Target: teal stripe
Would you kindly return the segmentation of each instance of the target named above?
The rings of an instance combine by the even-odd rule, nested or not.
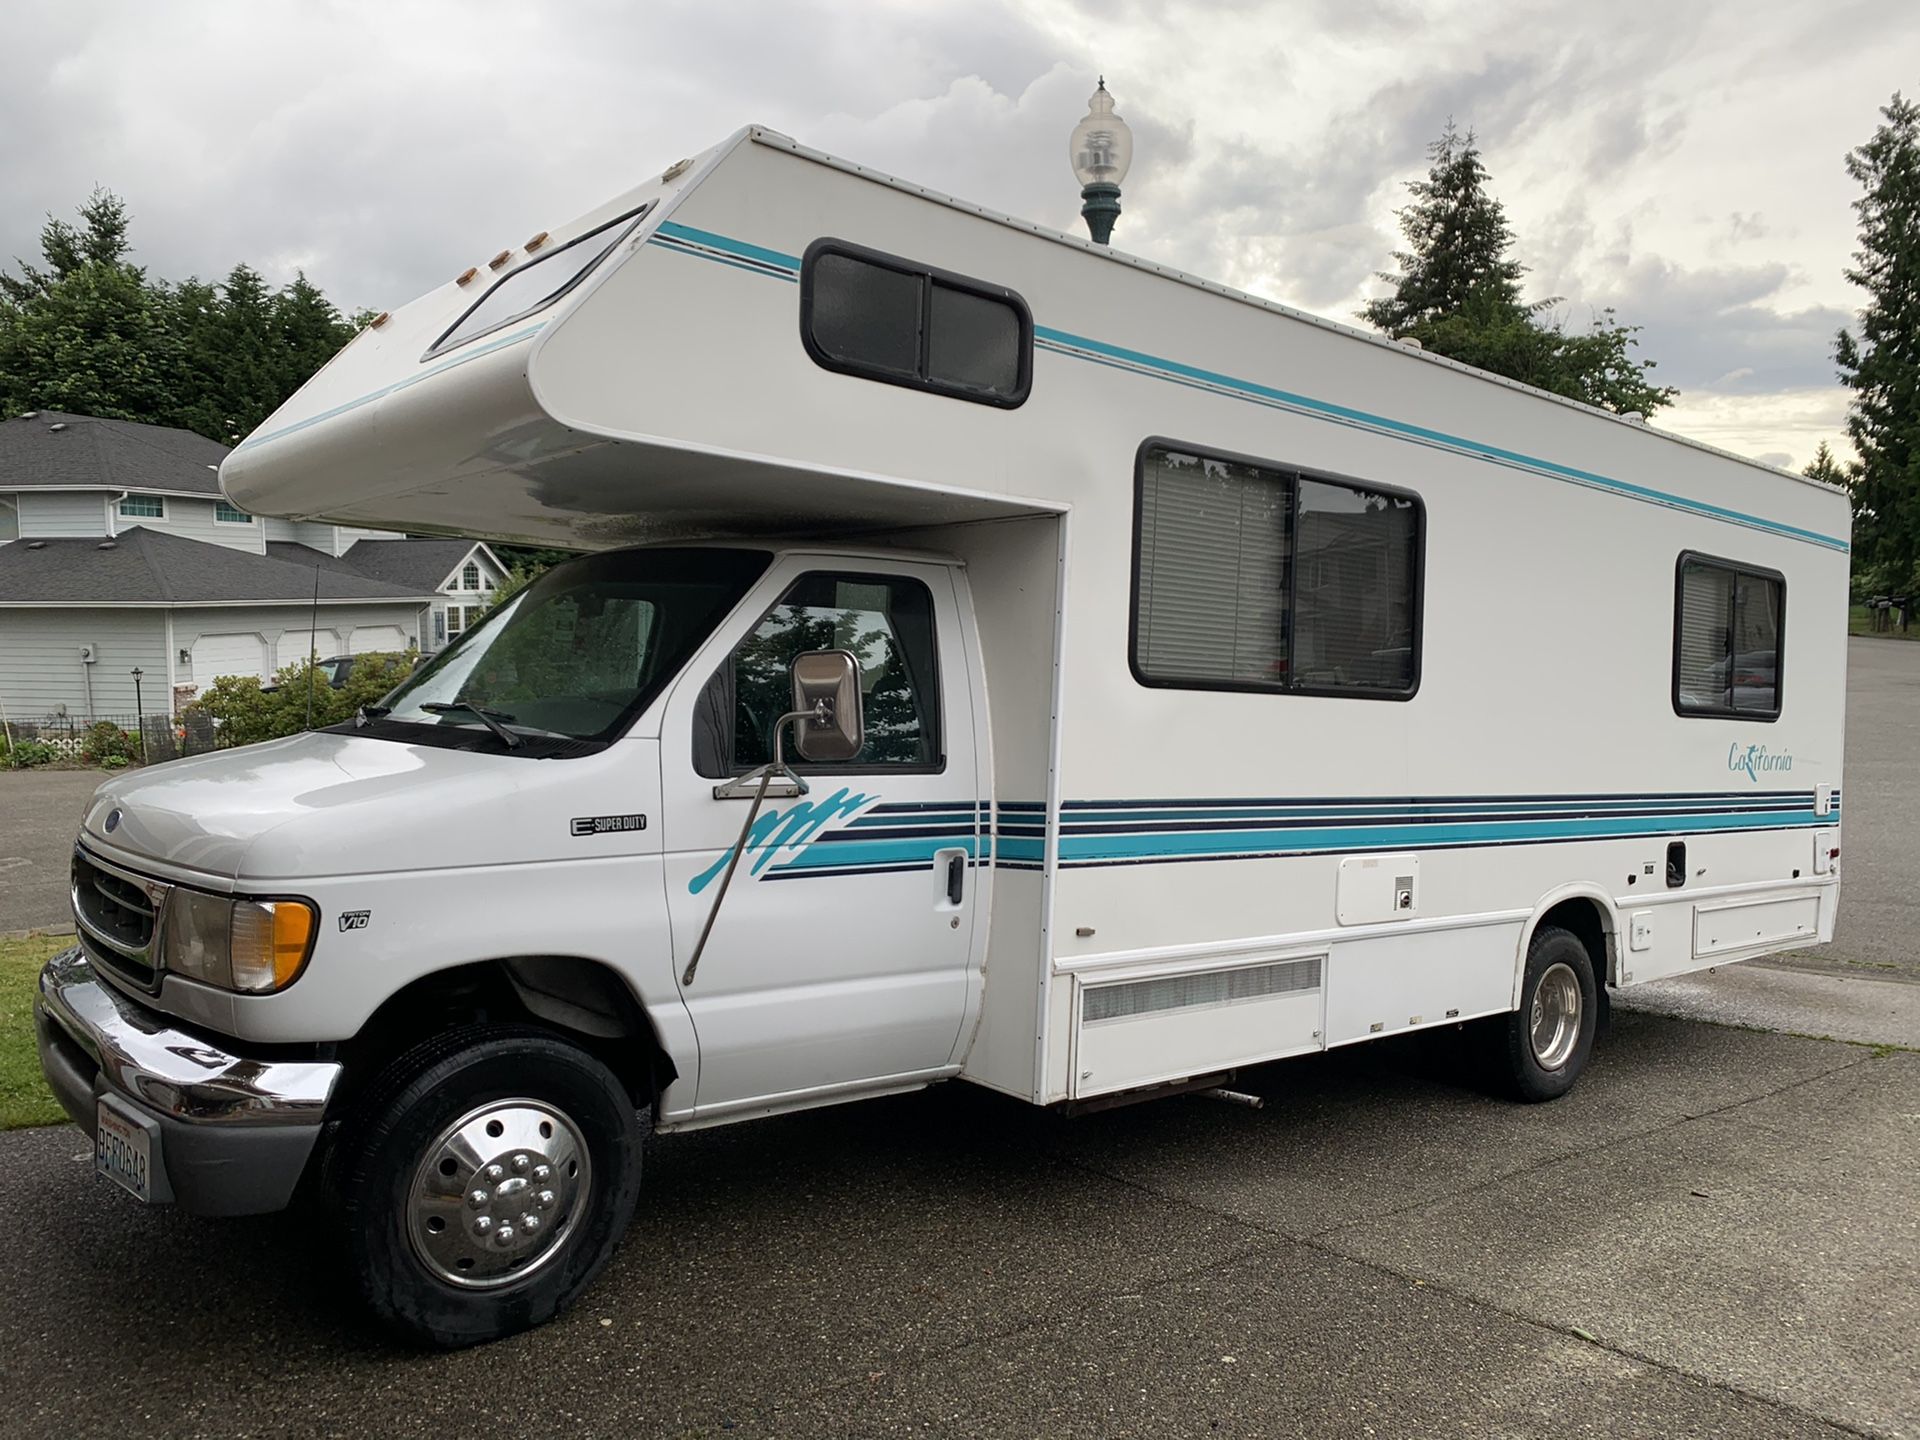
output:
[[[1164,858],[1263,851],[1302,852],[1419,847],[1441,848],[1476,843],[1637,837],[1716,830],[1746,830],[1823,825],[1830,822],[1810,809],[1772,814],[1669,816],[1650,826],[1647,818],[1629,817],[1579,820],[1496,821],[1430,825],[1389,825],[1278,830],[1266,829],[1192,832],[1164,835],[1061,836],[1059,853],[1064,861]],[[1013,854],[1007,858],[1039,858]]]
[[[270,432],[252,434],[243,441],[236,451],[284,437],[356,409],[488,354],[527,339],[544,327],[547,322],[543,320],[512,334],[472,349],[464,350],[457,356],[421,372],[350,401]]]
[[[669,221],[662,221],[656,228],[656,234],[713,248],[798,273],[801,261],[796,257],[777,251],[736,240],[711,232]]]
[[[930,863],[937,852],[963,850],[970,856],[977,854],[974,837],[967,835],[950,837],[930,837],[914,840],[880,841],[838,841],[817,843],[776,868],[781,872],[806,869],[912,862]]]
[[[1845,553],[1849,543],[1839,538],[1629,482],[1350,407],[1333,403],[1046,327],[1035,326],[1036,338],[1119,359],[1170,376],[1194,380],[1257,398],[1274,401],[1338,421],[1429,444],[1435,444],[1527,469],[1547,476],[1821,545]]]

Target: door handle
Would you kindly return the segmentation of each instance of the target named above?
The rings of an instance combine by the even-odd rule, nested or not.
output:
[[[967,856],[964,851],[956,851],[949,854],[946,884],[946,896],[949,904],[956,907],[963,903]]]

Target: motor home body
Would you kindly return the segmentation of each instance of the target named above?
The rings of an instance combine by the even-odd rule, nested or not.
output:
[[[49,966],[39,1006],[46,1068],[112,1174],[144,1197],[220,1214],[277,1208],[321,1170],[356,1232],[355,1265],[374,1308],[413,1333],[456,1344],[544,1319],[588,1281],[625,1222],[640,1164],[636,1108],[663,1133],[962,1078],[1042,1106],[1088,1106],[1217,1082],[1237,1068],[1411,1031],[1478,1022],[1521,1096],[1551,1098],[1580,1072],[1607,990],[1831,938],[1837,903],[1849,506],[1833,489],[886,177],[755,128],[379,318],[227,459],[222,484],[247,511],[581,548],[351,725],[116,778],[89,807],[74,863],[81,948]],[[829,655],[850,667],[838,707],[789,685],[796,659]],[[823,736],[856,724],[853,758],[809,763]]]

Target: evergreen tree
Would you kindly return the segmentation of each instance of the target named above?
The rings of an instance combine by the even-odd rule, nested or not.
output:
[[[168,329],[162,301],[140,268],[129,263],[128,218],[123,201],[97,189],[80,211],[81,227],[50,218],[40,234],[44,270],[22,259],[18,278],[0,272],[0,414],[41,407],[112,418],[147,419],[166,407],[168,378],[177,361],[178,343]]]
[[[1415,202],[1396,213],[1410,249],[1393,252],[1402,274],[1380,273],[1379,278],[1395,284],[1394,294],[1368,302],[1361,313],[1368,322],[1396,337],[1421,326],[1474,309],[1502,317],[1529,312],[1520,297],[1521,265],[1506,254],[1514,238],[1501,203],[1486,191],[1487,174],[1471,131],[1462,136],[1450,119],[1440,138],[1427,147],[1432,164],[1427,178],[1407,184]]]
[[[1849,472],[1834,456],[1828,444],[1822,440],[1817,449],[1815,458],[1801,471],[1805,476],[1820,482],[1838,487],[1846,487],[1849,482]]]
[[[1360,313],[1365,320],[1397,338],[1411,338],[1435,353],[1618,413],[1649,414],[1672,401],[1675,390],[1651,382],[1652,361],[1633,358],[1638,327],[1620,324],[1610,308],[1597,314],[1586,332],[1569,331],[1562,320],[1542,318],[1559,300],[1525,301],[1519,284],[1526,268],[1508,254],[1514,238],[1502,205],[1487,189],[1488,175],[1471,130],[1462,136],[1450,120],[1440,138],[1429,146],[1429,175],[1408,185],[1415,202],[1396,213],[1409,248],[1393,254],[1402,271],[1379,276],[1394,285],[1393,293],[1370,301]]]
[[[0,415],[42,408],[188,428],[229,445],[250,432],[358,331],[303,274],[276,292],[249,265],[237,265],[218,286],[191,278],[174,287],[151,279],[130,260],[129,216],[122,200],[99,189],[79,211],[80,225],[50,218],[41,233],[41,262],[18,261],[18,276],[0,271]]]
[[[1848,478],[1853,502],[1856,565],[1876,572],[1886,586],[1907,593],[1920,586],[1920,108],[1896,93],[1881,113],[1885,121],[1868,141],[1847,154],[1847,172],[1864,190],[1854,206],[1859,217],[1860,246],[1845,277],[1868,292],[1867,304],[1859,311],[1858,334],[1842,328],[1834,345],[1840,380],[1854,392],[1846,427],[1857,458]]]

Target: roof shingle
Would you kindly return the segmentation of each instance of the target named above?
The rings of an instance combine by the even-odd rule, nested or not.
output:
[[[412,587],[366,577],[305,546],[277,545],[265,556],[136,527],[110,541],[94,538],[27,540],[0,545],[0,602],[83,606],[91,604],[198,604],[222,602],[289,603],[313,601],[317,575],[319,600],[409,600],[423,603],[432,597],[432,586]]]
[[[220,495],[216,468],[230,448],[186,430],[51,411],[41,411],[0,421],[0,491],[80,487]]]

